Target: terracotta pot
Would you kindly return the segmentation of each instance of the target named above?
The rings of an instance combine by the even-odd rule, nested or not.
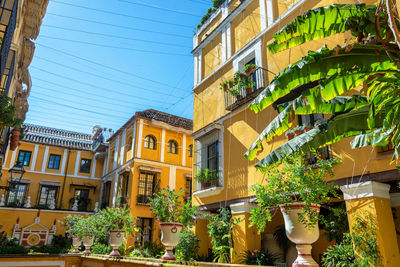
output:
[[[313,129],[313,127],[311,126],[305,126],[304,129],[305,132],[307,132]]]
[[[298,136],[302,134],[303,132],[303,130],[296,130],[295,132],[296,136]]]
[[[242,99],[244,97],[241,95],[237,95],[236,97],[236,101],[238,101]]]
[[[20,129],[14,128],[11,133],[10,144],[10,150],[13,151],[17,148],[19,142],[19,138],[21,133]]]
[[[81,238],[76,236],[72,237],[72,245],[74,249],[71,253],[77,254],[75,253],[80,253],[80,251],[78,249],[80,246],[82,242]]]
[[[252,87],[248,88],[246,88],[246,94],[248,95],[254,92],[254,88]]]
[[[290,140],[294,138],[295,136],[295,134],[293,133],[287,133],[286,136],[288,140]]]
[[[183,225],[178,223],[172,222],[160,222],[160,225],[162,234],[161,239],[161,243],[166,247],[166,251],[164,255],[162,257],[163,260],[174,260],[176,259],[173,253],[173,248],[178,244],[179,240],[179,236],[182,229]]]
[[[111,230],[109,231],[110,237],[110,245],[113,249],[113,251],[108,255],[111,257],[119,257],[121,256],[118,250],[119,246],[123,243],[123,239],[125,234],[125,231],[123,230]]]
[[[90,247],[93,245],[94,241],[94,236],[84,236],[83,239],[83,244],[85,247],[85,251],[82,253],[86,255],[91,254]]]
[[[246,76],[248,77],[252,74],[252,70],[249,70],[245,72]]]
[[[298,214],[303,212],[302,208],[306,205],[302,202],[296,202],[291,204],[280,207],[284,218],[286,235],[289,239],[296,244],[296,248],[298,252],[298,256],[291,267],[310,266],[315,267],[319,266],[312,257],[311,252],[312,246],[311,244],[317,241],[319,237],[319,228],[317,223],[311,228],[305,225],[299,221],[299,216]],[[315,205],[310,207],[319,212],[321,206]]]
[[[223,88],[225,92],[228,90],[228,85],[224,85]]]

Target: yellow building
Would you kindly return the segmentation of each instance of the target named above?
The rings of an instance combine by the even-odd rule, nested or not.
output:
[[[99,128],[94,147],[96,158],[101,158],[105,160],[104,168],[103,187],[101,201],[101,207],[122,206],[124,205],[130,207],[131,215],[138,218],[140,230],[135,239],[135,243],[139,245],[152,240],[159,241],[160,233],[158,225],[155,221],[149,209],[148,199],[157,188],[167,187],[178,190],[182,188],[189,198],[191,194],[192,164],[193,147],[191,135],[192,131],[192,120],[176,116],[155,110],[150,109],[138,112],[109,138],[105,144]]]
[[[8,236],[16,236],[15,232],[16,228],[23,228],[35,222],[35,218],[39,217],[41,225],[51,231],[54,224],[56,228],[55,234],[64,234],[66,229],[57,222],[69,214],[90,214],[99,204],[102,182],[104,160],[95,158],[95,154],[92,150],[92,135],[29,124],[25,124],[26,132],[25,136],[15,151],[7,150],[6,159],[4,163],[0,182],[0,186],[8,186],[10,181],[9,170],[18,162],[24,168],[25,172],[15,190],[9,191],[1,190],[0,197],[0,219],[1,231],[5,231]]]
[[[24,120],[28,107],[27,99],[30,93],[32,83],[28,68],[32,60],[35,49],[35,45],[33,41],[38,37],[40,25],[45,14],[49,0],[5,0],[0,2],[0,37],[2,41],[0,45],[0,93],[8,95],[12,99],[16,108],[16,112],[15,116]],[[0,130],[0,166],[3,165],[4,158],[8,145],[10,130],[9,126]]]
[[[272,106],[255,115],[248,107],[249,102],[256,97],[269,82],[275,74],[291,63],[297,62],[308,50],[317,50],[325,43],[331,48],[345,41],[346,33],[315,41],[272,55],[267,51],[267,46],[272,40],[272,35],[290,22],[297,16],[311,9],[336,3],[358,3],[357,1],[347,0],[332,1],[306,0],[279,1],[275,0],[226,0],[195,33],[193,54],[194,58],[194,105],[193,126],[194,152],[194,174],[201,168],[215,169],[219,174],[218,183],[203,185],[194,181],[193,203],[205,213],[215,213],[219,207],[229,207],[234,217],[245,215],[246,219],[234,230],[234,248],[238,256],[245,250],[267,248],[271,251],[278,251],[272,235],[278,225],[283,224],[282,215],[278,213],[262,235],[257,235],[256,229],[249,227],[249,213],[254,204],[253,193],[249,192],[249,187],[264,180],[264,176],[254,168],[254,164],[286,141],[284,135],[264,145],[264,152],[257,156],[257,160],[250,162],[242,156],[265,127],[278,113]],[[350,140],[346,139],[341,142],[333,145],[324,151],[326,157],[341,154],[344,162],[336,171],[335,183],[341,186],[347,209],[349,221],[362,210],[367,210],[373,215],[376,222],[378,243],[386,266],[400,266],[398,241],[399,235],[400,194],[397,186],[400,176],[394,165],[389,164],[393,152],[390,147],[382,149],[368,147],[352,151],[349,144]],[[236,98],[219,89],[221,83],[232,78],[236,71],[241,71],[249,63],[256,64],[258,68],[252,77],[255,85],[252,91],[246,92],[243,88],[240,92],[241,97]],[[210,245],[207,233],[207,220],[199,219],[195,230],[200,239],[200,254],[206,254]],[[328,244],[322,234],[320,238],[314,245],[312,254],[317,261]],[[316,119],[317,115],[302,117],[299,123],[306,125]],[[294,260],[293,255],[289,257],[289,263]]]

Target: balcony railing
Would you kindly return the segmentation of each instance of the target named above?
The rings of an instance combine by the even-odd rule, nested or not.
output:
[[[254,86],[251,90],[247,90],[244,87],[238,88],[239,93],[236,97],[225,91],[225,105],[226,109],[231,111],[237,108],[243,104],[253,99],[266,87],[268,75],[267,74],[267,69],[259,68],[249,77],[252,82],[254,82]],[[239,84],[235,86],[240,86]]]
[[[5,31],[1,33],[4,34],[3,41],[1,46],[0,55],[0,77],[2,77],[4,73],[9,53],[14,32],[16,25],[16,21],[18,4],[17,0],[12,1],[10,0],[0,1],[1,5],[1,16],[0,18],[2,26],[6,26]],[[8,24],[6,18],[8,14],[9,16]]]

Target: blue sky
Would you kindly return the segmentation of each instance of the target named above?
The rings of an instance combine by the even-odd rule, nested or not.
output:
[[[29,69],[32,77],[32,86],[26,122],[76,131],[90,133],[94,124],[117,130],[137,111],[152,108],[192,119],[193,107],[193,59],[191,55],[193,33],[202,16],[211,5],[212,0],[50,0],[37,40],[35,54]]]

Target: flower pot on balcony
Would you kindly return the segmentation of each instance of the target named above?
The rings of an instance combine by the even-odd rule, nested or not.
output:
[[[18,145],[21,132],[20,129],[14,128],[11,133],[10,144],[10,150],[13,151],[17,148]]]
[[[286,136],[288,140],[290,140],[294,138],[295,137],[295,133],[291,132],[287,133],[286,132]]]
[[[71,253],[78,254],[76,253],[80,253],[80,251],[78,249],[80,246],[82,242],[81,238],[77,236],[73,236],[75,237],[72,237],[72,245],[74,249]]]
[[[299,213],[303,213],[302,208],[306,205],[302,202],[297,202],[288,205],[284,205],[280,206],[284,218],[286,235],[292,242],[296,244],[296,248],[298,252],[298,256],[294,262],[292,266],[294,267],[305,266],[315,267],[319,266],[313,259],[311,253],[312,246],[311,244],[317,241],[319,237],[319,230],[318,223],[315,223],[312,228],[308,226],[299,221]],[[319,212],[321,206],[315,205],[310,207],[318,212]]]
[[[239,95],[236,96],[236,101],[238,101],[242,99],[243,97],[243,96],[239,94]]]
[[[172,222],[160,222],[160,225],[162,234],[161,239],[161,243],[166,247],[166,251],[164,255],[162,257],[163,260],[174,260],[176,259],[173,253],[173,249],[179,242],[179,236],[182,229],[183,225],[178,223]]]
[[[300,130],[295,130],[295,135],[298,136],[302,134],[303,134],[303,129],[298,129]]]
[[[249,95],[254,92],[254,88],[252,87],[248,88],[246,88],[246,95]]]
[[[92,254],[91,253],[90,249],[94,242],[94,236],[84,236],[83,239],[83,244],[85,247],[85,251],[82,253],[86,255]]]
[[[125,234],[125,231],[123,230],[111,230],[109,231],[110,237],[110,245],[113,249],[113,250],[109,255],[109,257],[119,257],[121,256],[118,250],[119,246],[123,243],[123,239]]]
[[[305,126],[304,128],[304,132],[307,132],[313,129],[313,127],[311,126]]]

